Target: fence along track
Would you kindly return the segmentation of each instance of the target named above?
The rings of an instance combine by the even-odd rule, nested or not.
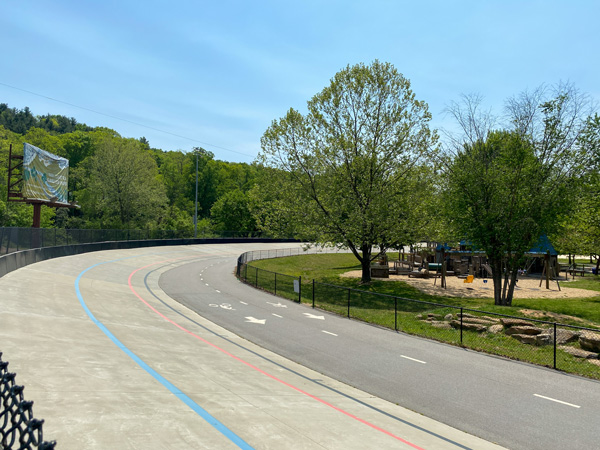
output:
[[[523,361],[600,380],[600,352],[589,347],[591,342],[600,340],[600,329],[507,315],[377,293],[319,282],[303,283],[300,277],[295,277],[261,269],[248,264],[257,260],[306,254],[338,252],[320,248],[304,251],[300,248],[255,251],[242,254],[238,259],[237,276],[248,284],[294,301],[312,302],[312,307],[329,311],[350,318],[382,325],[388,328],[488,353]],[[300,293],[294,289],[294,279],[297,286],[303,286]]]

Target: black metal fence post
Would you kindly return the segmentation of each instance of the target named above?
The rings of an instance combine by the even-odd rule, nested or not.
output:
[[[314,310],[315,306],[315,279],[313,279],[312,282],[312,307]]]
[[[299,281],[298,298],[298,303],[301,303],[301,299],[302,283],[302,278],[303,277],[299,276]]]
[[[259,269],[255,267],[255,287],[258,287],[258,271]]]
[[[553,325],[554,330],[553,341],[554,362],[554,366],[553,364],[554,369],[557,369],[557,325],[555,321]]]
[[[277,292],[277,274],[275,271],[274,276],[274,293],[276,296]]]
[[[397,303],[398,299],[396,296],[394,299],[395,306],[394,317],[395,321],[395,325],[394,327],[395,331],[398,331],[397,320]]]
[[[347,304],[347,317],[350,318],[350,303],[351,289],[348,289]]]
[[[460,311],[461,309],[460,318],[460,342],[462,346],[463,340],[463,309],[461,306]]]

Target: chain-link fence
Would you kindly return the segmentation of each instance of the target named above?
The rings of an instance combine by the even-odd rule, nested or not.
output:
[[[289,299],[311,303],[313,307],[396,330],[484,352],[544,366],[593,378],[600,379],[600,329],[589,328],[561,323],[506,315],[411,299],[313,281],[303,283],[300,278],[268,271],[246,264],[254,260],[303,254],[301,249],[275,250],[242,254],[238,260],[238,276],[249,284]],[[288,280],[285,289],[281,288],[283,279]],[[292,291],[293,279],[298,287]]]
[[[193,231],[175,230],[146,230],[96,229],[74,229],[38,228],[0,227],[0,255],[4,255],[9,253],[37,248],[101,242],[118,241],[161,240],[191,238],[195,237]],[[221,231],[217,232],[206,229],[198,229],[197,238],[233,238],[237,237],[252,238],[265,237],[261,233],[255,232],[233,231]]]
[[[24,400],[23,393],[24,387],[15,384],[16,374],[8,372],[8,361],[2,361],[2,352],[0,352],[0,450],[52,450],[57,445],[55,441],[49,442],[43,441],[42,427],[44,422],[33,417],[33,402]]]
[[[246,264],[240,264],[238,267],[238,276],[247,283],[255,287],[294,301],[299,302],[301,294],[299,289],[301,285],[301,278],[273,272],[265,270]]]

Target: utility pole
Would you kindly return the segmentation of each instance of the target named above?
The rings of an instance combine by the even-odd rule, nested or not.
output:
[[[198,211],[198,148],[194,148],[195,152],[196,160],[196,169],[195,190],[195,204],[194,225],[194,238],[197,238],[197,233]]]

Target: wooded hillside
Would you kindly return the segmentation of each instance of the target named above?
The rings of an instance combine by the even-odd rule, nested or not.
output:
[[[198,157],[198,230],[255,232],[256,225],[249,211],[249,191],[254,185],[259,169],[256,165],[216,160],[211,152],[200,148],[193,152],[152,148],[144,137],[137,139],[121,137],[115,130],[101,127],[93,128],[61,115],[36,116],[27,107],[20,110],[3,103],[0,106],[0,226],[14,226],[27,227],[32,225],[32,206],[11,202],[7,204],[7,183],[9,148],[12,143],[13,153],[22,154],[24,141],[70,160],[69,198],[82,206],[80,210],[42,208],[42,227],[100,228],[193,230],[196,171],[196,152]]]

